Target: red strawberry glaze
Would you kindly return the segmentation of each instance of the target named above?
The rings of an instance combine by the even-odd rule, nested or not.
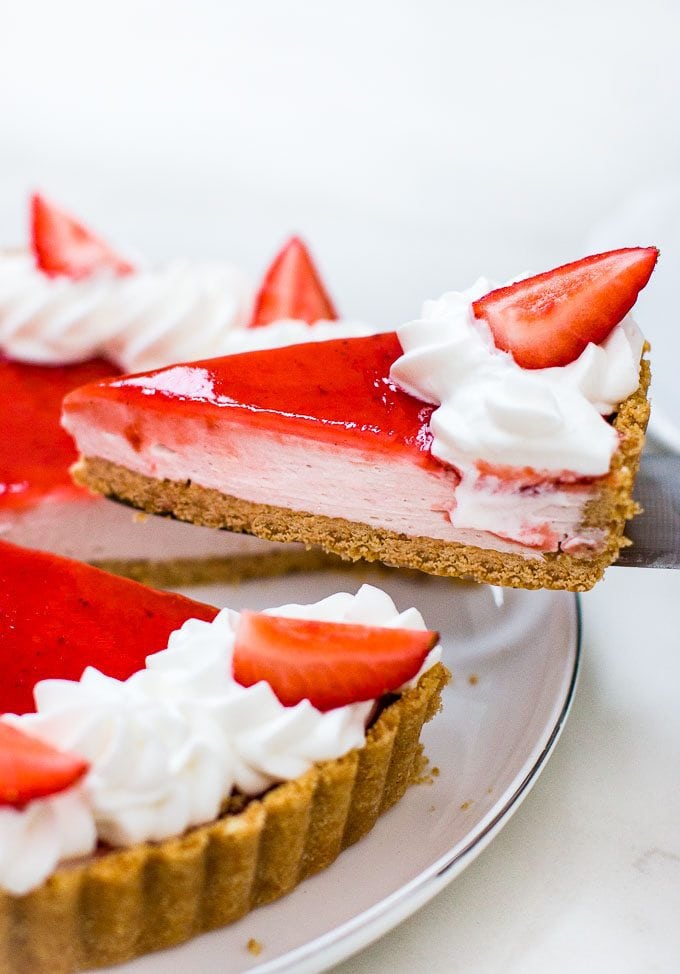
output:
[[[28,507],[48,495],[85,495],[84,491],[74,486],[67,471],[78,456],[70,437],[59,424],[62,400],[65,394],[78,386],[116,373],[115,367],[100,358],[82,363],[57,367],[26,364],[9,360],[0,355],[0,428],[2,432],[2,446],[0,450],[0,509]]]
[[[0,712],[24,713],[34,710],[32,691],[37,680],[48,678],[78,679],[87,665],[92,665],[113,677],[124,679],[143,667],[146,656],[165,647],[170,633],[191,617],[209,621],[217,615],[218,609],[172,593],[158,592],[136,583],[71,560],[0,542]]]
[[[433,407],[399,390],[389,378],[390,365],[403,353],[395,333],[324,342],[322,347],[315,343],[240,354],[151,372],[143,376],[129,377],[95,383],[68,395],[63,406],[66,417],[85,410],[96,424],[98,415],[110,427],[109,403],[123,404],[130,419],[139,418],[139,425],[127,425],[124,433],[139,451],[154,440],[154,417],[158,417],[166,433],[176,415],[178,441],[186,419],[202,418],[210,430],[223,420],[251,428],[263,428],[274,434],[293,434],[339,446],[364,447],[387,454],[408,453],[424,464],[442,465],[431,459],[429,421]]]

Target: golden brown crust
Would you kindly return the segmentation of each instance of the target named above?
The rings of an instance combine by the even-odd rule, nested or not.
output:
[[[438,664],[422,676],[418,684],[385,709],[368,732],[365,746],[337,760],[320,763],[296,780],[276,786],[259,799],[249,800],[244,809],[170,840],[112,852],[77,866],[60,868],[44,885],[23,897],[0,893],[0,974],[64,974],[81,969],[123,962],[147,952],[178,944],[202,932],[233,922],[255,907],[286,894],[303,879],[332,863],[339,853],[371,829],[379,814],[395,803],[422,772],[420,731],[441,705],[441,691],[450,677],[443,664]]]
[[[586,509],[584,526],[601,528],[606,535],[605,549],[594,554],[551,553],[532,558],[462,544],[400,534],[359,523],[249,502],[188,482],[162,481],[140,475],[99,458],[83,458],[72,470],[75,481],[93,490],[151,513],[168,515],[197,524],[253,534],[264,539],[281,542],[303,542],[350,561],[379,561],[391,566],[415,569],[434,575],[470,578],[480,582],[531,589],[544,588],[584,591],[590,589],[617,558],[620,548],[629,543],[623,534],[626,521],[638,510],[632,498],[632,486],[639,463],[650,409],[646,396],[650,376],[648,361],[642,361],[640,388],[621,405],[614,424],[621,438],[608,475],[599,483],[597,493]]]
[[[179,558],[160,561],[121,559],[108,559],[92,561],[93,565],[110,573],[124,576],[155,588],[176,588],[217,583],[234,584],[254,579],[269,578],[292,573],[318,570],[338,566],[339,559],[319,549],[309,549],[301,545],[297,551],[275,549],[261,554],[203,558]]]

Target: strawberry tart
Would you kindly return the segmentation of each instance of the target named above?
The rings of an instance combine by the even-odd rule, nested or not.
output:
[[[240,354],[91,383],[66,397],[63,420],[82,454],[74,475],[80,484],[139,508],[201,525],[248,532],[267,539],[316,545],[346,559],[380,560],[386,564],[516,587],[590,589],[626,542],[623,528],[636,509],[631,493],[648,417],[647,388],[649,376],[644,339],[629,312],[654,269],[658,251],[651,248],[631,248],[595,255],[498,288],[482,278],[469,291],[449,293],[425,304],[421,318],[389,333],[329,341],[321,349],[309,344]]]
[[[339,320],[305,245],[297,237],[289,241],[271,265],[257,293],[242,272],[228,263],[176,261],[160,267],[145,267],[121,255],[77,221],[38,195],[32,199],[31,250],[0,252],[0,412],[5,444],[0,451],[0,537],[28,546],[47,549],[162,584],[178,584],[246,574],[292,567],[320,559],[299,545],[273,546],[251,537],[191,529],[175,521],[155,519],[142,523],[130,512],[74,486],[67,470],[77,457],[71,440],[58,425],[62,400],[69,390],[105,376],[166,365],[172,362],[350,334],[367,334],[368,327]]]
[[[150,589],[77,562],[0,542],[0,651],[4,672],[0,704],[0,967],[4,974],[57,974],[120,962],[236,920],[253,908],[281,896],[306,877],[330,864],[345,847],[359,839],[424,770],[419,731],[437,711],[448,674],[441,662],[436,633],[428,632],[417,609],[399,612],[384,591],[364,585],[355,595],[340,592],[314,605],[290,605],[266,611],[236,613]]]

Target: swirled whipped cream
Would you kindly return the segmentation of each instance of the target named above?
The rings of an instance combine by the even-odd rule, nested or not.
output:
[[[0,262],[0,348],[13,359],[40,364],[66,364],[102,355],[125,371],[143,370],[172,360],[213,354],[213,348],[223,342],[232,328],[246,327],[254,292],[244,273],[227,263],[197,263],[175,261],[157,269],[140,269],[123,277],[101,272],[76,281],[64,276],[48,276],[36,267],[32,255],[27,252],[4,253]]]
[[[190,827],[217,819],[223,802],[235,789],[247,795],[258,795],[275,782],[296,778],[318,761],[338,758],[364,743],[366,726],[375,704],[369,700],[321,713],[306,700],[292,707],[283,706],[265,681],[246,688],[233,680],[231,662],[239,613],[224,608],[210,624],[192,618],[170,636],[167,648],[148,657],[144,668],[122,682],[88,667],[79,681],[45,680],[35,686],[36,713],[2,718],[55,746],[86,758],[91,767],[85,778],[74,790],[32,802],[24,810],[0,810],[0,886],[21,893],[45,880],[59,860],[93,851],[95,822],[97,837],[110,845],[122,846],[179,835]],[[400,614],[388,594],[366,584],[354,595],[341,592],[310,606],[288,605],[266,611],[274,615],[402,628],[425,629],[420,613],[412,608]],[[434,647],[418,674],[404,687],[414,685],[420,675],[440,658],[440,647]],[[76,840],[76,826],[82,827],[82,839]]]
[[[425,302],[421,318],[397,329],[404,354],[392,365],[391,378],[407,392],[438,407],[431,416],[432,455],[464,473],[474,470],[479,460],[494,466],[529,467],[538,472],[569,472],[584,478],[605,475],[618,444],[617,434],[605,417],[637,388],[644,338],[630,314],[616,326],[602,345],[589,344],[578,359],[564,367],[530,370],[519,367],[510,354],[496,348],[487,323],[474,318],[471,303],[499,286],[481,277],[468,291],[446,293],[440,300]]]
[[[311,326],[304,321],[284,320],[259,328],[247,328],[255,292],[245,274],[230,264],[217,262],[193,263],[178,260],[158,268],[139,269],[122,277],[102,272],[77,281],[63,276],[48,276],[36,267],[31,253],[18,251],[4,253],[0,258],[0,351],[15,360],[47,365],[67,364],[102,355],[124,372],[146,371],[175,362],[197,360],[245,351],[333,338],[371,334],[375,330],[357,322],[318,322]]]

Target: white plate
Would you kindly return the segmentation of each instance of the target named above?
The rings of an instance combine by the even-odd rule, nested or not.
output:
[[[441,632],[445,660],[455,679],[444,693],[444,710],[428,725],[423,735],[427,755],[440,772],[433,782],[412,787],[399,804],[382,817],[369,835],[344,853],[329,869],[303,883],[287,897],[253,912],[232,926],[202,936],[186,944],[112,969],[119,974],[164,974],[189,970],[209,974],[317,972],[337,963],[377,938],[424,904],[466,867],[508,820],[535,781],[559,735],[571,701],[579,659],[579,623],[577,598],[567,593],[507,591],[425,577],[417,578],[366,569],[361,575],[336,572],[291,576],[264,582],[190,590],[193,597],[224,606],[261,608],[293,601],[315,601],[337,590],[354,590],[365,580],[388,590],[400,609],[416,604],[429,626]],[[263,946],[256,957],[246,947],[251,938]]]

